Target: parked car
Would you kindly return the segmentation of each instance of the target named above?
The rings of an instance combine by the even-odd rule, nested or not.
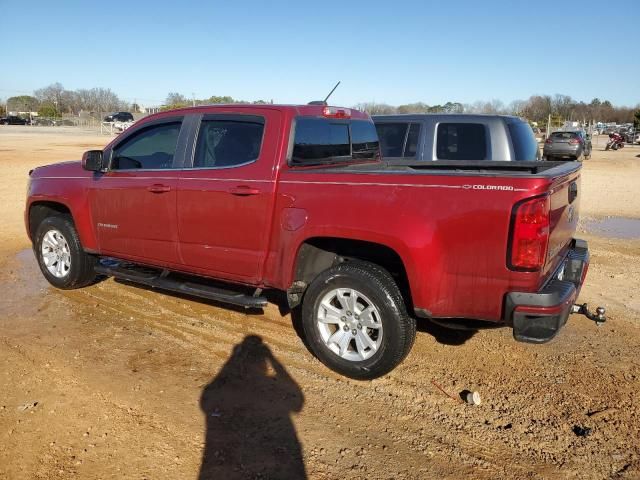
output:
[[[638,143],[638,140],[640,132],[635,131],[632,127],[623,135],[626,142],[631,144],[636,143]]]
[[[30,123],[28,119],[22,118],[23,117],[8,115],[10,116],[0,118],[0,124],[5,125],[27,125]]]
[[[54,126],[56,125],[56,121],[52,119],[48,118],[36,117],[33,120],[33,125],[38,126]]]
[[[133,122],[134,120],[132,113],[128,112],[115,112],[105,117],[104,118],[103,122]]]
[[[590,158],[592,149],[591,138],[590,136],[581,131],[558,131],[551,133],[544,144],[543,151],[543,155],[545,159],[550,161],[563,159],[580,160],[583,158]]]
[[[530,125],[525,121],[517,117],[492,115],[447,114],[412,114],[408,115],[387,115],[373,116],[380,141],[382,156],[388,163],[403,163],[407,161],[462,160],[473,160],[534,161],[540,159],[538,145]]]
[[[100,275],[244,307],[265,307],[264,289],[284,291],[290,308],[298,315],[309,349],[330,368],[352,378],[371,379],[389,372],[408,355],[416,334],[416,318],[434,319],[444,325],[452,318],[479,319],[511,327],[517,341],[540,343],[552,339],[568,319],[585,278],[589,261],[588,243],[574,237],[579,214],[581,163],[444,160],[395,166],[381,162],[377,132],[369,116],[356,110],[329,106],[227,105],[179,109],[148,116],[119,135],[102,150],[85,151],[81,162],[64,162],[31,170],[25,212],[26,228],[43,275],[55,288],[72,289],[93,284]],[[488,139],[492,148],[524,159],[511,139],[523,136],[519,122],[509,131],[510,120],[495,119],[506,126],[502,136]],[[444,135],[457,138],[457,152],[447,148],[448,153],[467,152],[465,126],[446,126]]]

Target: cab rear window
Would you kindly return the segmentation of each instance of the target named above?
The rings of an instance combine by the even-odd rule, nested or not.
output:
[[[293,150],[291,158],[291,164],[300,166],[329,163],[338,163],[366,159],[379,159],[379,144],[375,127],[371,121],[361,120],[341,120],[312,117],[300,117],[296,119]]]

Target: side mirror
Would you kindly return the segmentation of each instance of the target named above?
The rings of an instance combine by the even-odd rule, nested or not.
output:
[[[103,170],[103,154],[102,150],[89,150],[84,153],[82,157],[82,166],[85,170],[97,172]]]
[[[586,137],[587,140],[591,140],[591,135],[589,134],[587,134]]]

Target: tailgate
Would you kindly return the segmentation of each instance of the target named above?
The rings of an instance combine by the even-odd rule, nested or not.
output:
[[[567,252],[575,233],[579,216],[580,186],[580,169],[570,174],[553,180],[550,190],[550,231],[549,242],[544,270],[544,277],[553,272]]]

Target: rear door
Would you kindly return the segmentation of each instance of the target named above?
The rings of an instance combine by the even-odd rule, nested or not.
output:
[[[181,261],[188,270],[234,281],[253,283],[258,280],[267,250],[275,190],[276,164],[280,147],[282,115],[279,111],[267,109],[255,109],[251,115],[233,113],[204,115],[200,119],[192,157],[188,162],[188,168],[182,171],[178,181],[177,220]]]
[[[126,133],[112,149],[104,152],[105,158],[110,158],[110,167],[106,173],[95,175],[90,190],[90,202],[101,253],[118,257],[165,265],[178,264],[176,218],[177,172],[183,161],[182,148],[186,135],[181,116],[148,123]]]

